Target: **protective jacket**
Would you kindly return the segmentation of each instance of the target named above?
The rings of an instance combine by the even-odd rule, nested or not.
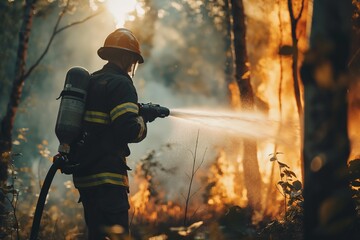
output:
[[[84,129],[84,135],[81,140],[76,149],[76,153],[73,157],[80,163],[81,168],[73,174],[74,184],[76,188],[85,188],[97,186],[104,184],[111,184],[121,186],[128,187],[127,171],[129,169],[124,158],[130,154],[128,143],[140,142],[145,138],[147,131],[146,125],[143,119],[139,114],[138,101],[137,93],[130,76],[114,64],[108,63],[100,70],[92,74],[89,87],[83,125]]]

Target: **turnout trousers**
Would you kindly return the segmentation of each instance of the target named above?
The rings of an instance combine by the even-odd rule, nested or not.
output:
[[[128,195],[128,190],[126,187],[108,184],[78,189],[80,194],[80,200],[83,205],[85,220],[88,230],[88,240],[95,240],[112,239],[112,236],[116,236],[116,239],[125,239],[129,234],[129,219],[128,212],[129,208]]]

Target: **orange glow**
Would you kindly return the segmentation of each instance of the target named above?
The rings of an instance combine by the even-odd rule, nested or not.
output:
[[[282,65],[278,53],[280,42],[287,45],[291,45],[288,10],[286,4],[281,3],[281,8],[273,8],[269,10],[259,11],[261,3],[255,3],[255,1],[247,1],[244,6],[248,16],[252,18],[247,27],[247,43],[262,41],[265,33],[268,40],[265,47],[261,46],[254,48],[248,48],[249,62],[256,63],[251,69],[251,82],[255,97],[255,108],[258,113],[265,114],[271,119],[280,120],[290,125],[292,129],[286,128],[275,129],[281,137],[275,139],[290,139],[285,143],[280,141],[260,139],[257,144],[258,150],[257,154],[260,172],[262,177],[261,201],[262,205],[262,212],[256,214],[266,214],[274,216],[282,212],[283,198],[275,186],[280,179],[278,168],[270,159],[269,154],[279,151],[285,153],[280,157],[296,174],[298,179],[301,179],[300,160],[300,134],[294,136],[293,132],[299,133],[299,117],[297,113],[294,92],[290,57],[282,57]],[[238,153],[228,153],[223,149],[219,150],[218,155],[210,167],[200,174],[206,179],[206,193],[202,203],[191,203],[193,208],[204,203],[211,213],[220,213],[225,206],[236,205],[245,208],[248,202],[247,191],[244,181],[243,159],[241,145],[240,143],[237,149],[232,149]],[[164,215],[178,219],[183,216],[184,206],[176,200],[159,202],[160,196],[153,200],[149,188],[148,179],[138,183],[138,191],[131,198],[132,205],[135,209],[137,219],[160,222]],[[240,93],[236,81],[228,84],[230,103],[233,110],[241,110]],[[298,24],[299,48],[299,67],[301,63],[302,54],[305,49],[305,24],[306,13],[304,13]],[[254,23],[258,24],[262,21],[266,22],[269,33],[260,32],[250,24]],[[183,7],[176,3],[172,3],[174,8],[179,10]],[[280,23],[279,14],[281,17],[282,37],[279,30]],[[189,69],[189,74],[196,74],[193,69]],[[119,4],[123,1],[112,1]],[[256,60],[250,58],[258,56]],[[256,216],[260,219],[263,216]],[[280,111],[280,101],[282,106]]]

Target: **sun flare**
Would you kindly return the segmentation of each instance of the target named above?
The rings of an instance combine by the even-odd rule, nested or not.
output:
[[[106,6],[109,12],[113,15],[115,23],[116,23],[116,27],[124,27],[125,22],[128,21],[133,21],[135,18],[135,14],[140,17],[144,15],[144,10],[141,5],[141,4],[136,1],[138,0],[107,0],[106,2]]]

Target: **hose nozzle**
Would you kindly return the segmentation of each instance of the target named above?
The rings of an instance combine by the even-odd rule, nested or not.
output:
[[[161,119],[162,118],[166,117],[170,115],[170,110],[168,108],[158,105],[156,106],[158,114],[158,115]]]
[[[159,117],[162,118],[164,118],[170,115],[170,111],[168,108],[161,106],[158,104],[149,103],[143,104],[145,103],[139,103],[139,115],[143,116],[143,117],[146,121],[151,122],[155,119]]]

